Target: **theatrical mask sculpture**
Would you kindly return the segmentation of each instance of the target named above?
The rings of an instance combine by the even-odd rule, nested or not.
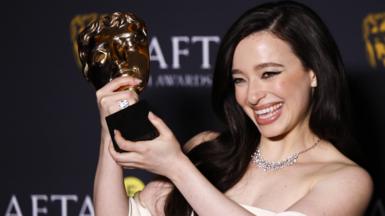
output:
[[[105,15],[88,24],[85,28],[79,35],[77,39],[78,51],[84,77],[88,80],[98,89],[102,87],[113,79],[122,76],[131,76],[143,80],[140,84],[134,88],[126,86],[121,87],[118,91],[125,90],[131,90],[138,93],[142,92],[148,81],[149,77],[149,61],[148,40],[146,27],[143,21],[135,15],[131,13],[126,13],[116,12],[114,13]],[[149,110],[148,104],[143,99],[133,105],[129,106],[127,100],[118,102],[121,110],[105,118],[107,122],[114,146],[117,151],[122,152],[116,144],[113,134],[113,129],[118,129],[126,139],[134,141],[151,139],[157,136],[157,131],[149,121],[147,117]]]

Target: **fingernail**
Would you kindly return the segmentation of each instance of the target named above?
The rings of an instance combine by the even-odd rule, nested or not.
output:
[[[154,118],[154,115],[152,111],[149,111],[148,116],[150,118]]]
[[[119,131],[115,129],[113,131],[115,136],[118,132],[119,134]]]
[[[135,78],[134,80],[136,84],[139,84],[143,81],[141,79]]]

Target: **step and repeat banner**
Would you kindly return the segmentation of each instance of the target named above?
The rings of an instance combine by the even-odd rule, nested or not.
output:
[[[148,85],[141,96],[149,102],[153,108],[167,123],[182,143],[199,131],[219,128],[219,123],[211,110],[210,97],[213,67],[219,44],[224,33],[233,21],[247,9],[264,1],[239,0],[235,1],[205,0],[186,1],[170,0],[161,1],[135,0],[72,0],[60,1],[38,0],[8,0],[1,3],[1,51],[0,161],[0,215],[10,216],[31,215],[68,215],[93,216],[92,189],[99,148],[99,120],[94,87],[83,78],[74,53],[74,42],[77,33],[90,20],[100,15],[116,11],[132,11],[145,20],[148,28],[150,43],[151,75]],[[316,10],[329,27],[339,46],[348,72],[354,113],[354,134],[358,144],[352,148],[360,150],[356,161],[369,171],[375,181],[375,192],[367,216],[385,216],[385,0],[355,0],[327,1],[303,0],[302,2]],[[126,173],[125,185],[129,193],[142,188],[151,178],[152,174],[139,170],[134,170]]]

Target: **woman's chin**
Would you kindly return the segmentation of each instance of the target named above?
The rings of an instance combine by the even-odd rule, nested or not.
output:
[[[267,126],[268,125],[263,126],[257,125],[257,127],[262,137],[272,140],[278,140],[285,136],[287,133],[287,131],[285,130],[277,124],[278,125],[273,125],[274,124]]]

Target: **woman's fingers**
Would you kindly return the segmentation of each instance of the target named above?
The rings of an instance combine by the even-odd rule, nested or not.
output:
[[[148,171],[162,175],[166,175],[169,174],[169,168],[171,164],[178,160],[180,154],[182,154],[179,143],[171,131],[163,121],[152,113],[150,113],[148,118],[160,133],[159,137],[151,140],[139,141],[134,142],[125,139],[118,130],[114,130],[114,136],[115,140],[119,147],[119,148],[127,152],[120,153],[116,152],[112,144],[109,147],[110,154],[117,164],[126,168],[135,168],[144,169]]]
[[[121,131],[115,130],[114,131],[114,136],[115,140],[119,147],[121,149],[128,152],[134,151],[132,152],[141,152],[142,149],[140,144],[130,141],[125,139],[120,132]]]
[[[104,117],[111,114],[116,112],[128,106],[135,104],[139,99],[139,97],[135,91],[130,90],[126,90],[124,91],[114,92],[107,94],[109,95],[104,95],[99,98],[97,98],[98,100],[98,105],[103,117]]]
[[[98,97],[110,93],[108,92],[113,92],[117,90],[123,86],[135,86],[141,83],[141,80],[130,76],[122,76],[124,77],[119,77],[112,80],[103,87],[96,92],[98,93],[96,93]]]
[[[168,126],[164,123],[162,119],[157,116],[152,112],[150,111],[148,115],[148,118],[150,121],[158,131],[160,135],[168,137],[172,137],[173,135],[172,131],[168,128]]]
[[[127,106],[129,106],[137,102],[139,99],[138,95],[133,91],[126,90],[126,91],[117,92],[109,95],[106,95],[99,99],[99,106],[108,111],[109,115],[116,112],[125,107],[122,105],[127,102]]]
[[[99,110],[102,128],[102,133],[108,133],[107,123],[106,125],[105,117],[125,108],[130,105],[135,104],[138,100],[138,94],[134,91],[134,87],[140,84],[142,80],[129,76],[119,77],[114,79],[108,83],[96,92],[96,97]],[[129,87],[128,90],[122,90],[122,87]]]
[[[113,145],[111,144],[109,147],[109,151],[112,157],[117,163],[122,164],[129,164],[130,162],[131,166],[133,166],[138,163],[142,160],[142,156],[139,154],[135,152],[124,152],[120,153],[115,150]]]

